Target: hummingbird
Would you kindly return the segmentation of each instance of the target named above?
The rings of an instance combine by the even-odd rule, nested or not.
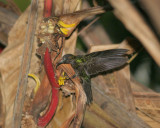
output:
[[[77,76],[79,77],[85,93],[87,98],[87,104],[89,104],[91,103],[93,99],[92,97],[91,82],[91,78],[93,75],[97,75],[100,73],[101,73],[114,69],[118,68],[127,64],[128,58],[127,51],[129,50],[125,49],[110,49],[112,50],[107,50],[103,51],[95,52],[89,54],[83,55],[78,55],[76,56],[71,54],[67,54],[63,56],[61,60],[57,63],[56,68],[60,65],[63,64],[71,64],[72,67],[75,71],[75,76]]]

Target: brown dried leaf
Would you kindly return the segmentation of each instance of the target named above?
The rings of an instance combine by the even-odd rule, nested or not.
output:
[[[69,39],[65,40],[64,48],[63,53],[64,54],[74,54],[75,53],[77,38],[77,30],[73,32]]]
[[[122,21],[127,28],[129,30],[140,40],[143,45],[151,55],[158,65],[160,66],[160,57],[159,59],[160,53],[160,46],[159,41],[156,37],[153,32],[148,26],[145,22],[140,14],[131,3],[127,0],[109,0],[109,1],[114,8],[115,8],[114,12],[117,17]]]
[[[32,0],[29,16],[28,21],[27,30],[25,35],[24,46],[23,54],[22,59],[20,72],[17,91],[14,107],[12,127],[19,127],[21,126],[22,112],[24,104],[25,96],[26,95],[27,81],[29,70],[32,52],[32,46],[34,39],[34,35],[36,28],[36,24],[38,12],[38,1],[36,0]]]
[[[116,83],[117,88],[117,92],[119,96],[118,97],[123,104],[125,104],[129,112],[130,111],[135,112],[135,106],[134,99],[132,93],[132,91],[130,83],[130,70],[129,66],[126,66],[126,67],[116,72],[114,72],[115,76],[115,78],[117,85]]]
[[[13,106],[15,98],[17,86],[19,75],[19,71],[21,63],[23,46],[24,46],[23,43],[25,38],[25,34],[27,26],[27,22],[29,11],[30,8],[28,8],[19,18],[14,25],[12,29],[9,34],[8,42],[8,46],[0,56],[0,60],[4,63],[0,63],[0,70],[2,77],[2,81],[3,83],[1,87],[3,93],[2,95],[4,103],[4,106],[6,110],[5,113],[5,127],[11,127],[11,125],[13,114]],[[37,72],[37,70],[39,66],[38,62],[37,64],[38,59],[35,55],[36,43],[34,43],[31,63],[31,67],[30,72],[33,73]],[[34,82],[30,82],[30,78],[29,81],[30,87],[29,85],[30,90],[34,88],[35,84]],[[42,2],[39,2],[39,12],[42,12],[43,7],[41,7]],[[39,17],[40,19],[40,14]],[[32,88],[31,86],[32,84]]]
[[[93,102],[88,108],[87,106],[87,110],[85,114],[83,126],[87,127],[88,128],[112,128],[118,127],[118,124],[107,115],[103,109],[99,107],[96,103]]]
[[[61,0],[53,0],[53,15],[56,16],[63,14],[63,2],[65,1]]]
[[[65,0],[63,6],[64,7],[63,10],[63,14],[67,14],[72,13],[81,9],[81,6],[82,0]]]
[[[81,0],[64,0],[66,1],[60,0],[53,0],[53,10],[54,16],[59,16],[60,15],[74,12],[80,9],[81,7]]]
[[[29,113],[32,115],[33,115],[33,116],[36,120],[39,115],[41,111],[42,112],[45,108],[47,105],[48,101],[51,91],[51,87],[48,80],[47,75],[45,75],[41,83],[41,85],[36,94],[34,98],[32,103],[31,104]]]
[[[90,47],[89,52],[90,53],[98,51],[109,50],[110,49],[114,49],[118,48],[119,44],[107,44],[105,45],[94,45]]]
[[[5,33],[1,32],[0,33],[0,40],[1,44],[4,44],[2,45],[7,46],[8,40],[7,42],[8,38],[8,37]]]
[[[99,89],[99,85],[95,85],[93,82],[92,87],[93,96],[95,103],[96,103],[105,111],[112,122],[117,122],[112,124],[112,125],[116,125],[115,124],[119,127],[123,127],[122,128],[126,127],[141,128],[141,127],[150,128],[150,126],[145,122],[141,119],[135,114],[132,112],[127,111],[126,107],[121,103],[119,102],[114,98],[105,93],[102,89]]]
[[[3,96],[4,95],[2,90],[1,92],[1,87],[2,83],[1,76],[0,79],[0,114],[1,112],[0,119],[0,127],[4,128],[5,114],[5,110],[4,101],[2,100],[4,100]]]
[[[128,49],[130,51],[126,52],[129,54],[133,54],[134,52],[138,52],[141,48],[142,50],[141,44],[139,44],[139,41],[133,38],[127,38],[124,40],[119,44],[113,44],[99,45],[94,45],[90,47],[89,52],[89,53],[97,51],[101,51],[105,50],[114,49],[120,48],[124,49]]]
[[[140,3],[145,11],[147,12],[147,14],[150,18],[150,19],[158,33],[160,36],[160,22],[159,21],[160,17],[159,13],[160,11],[159,4],[160,6],[160,1],[158,0],[151,1],[149,0],[140,0]]]
[[[22,56],[23,43],[21,42],[24,42],[26,27],[26,23],[28,16],[28,14],[29,10],[25,10],[27,11],[18,19],[16,23],[12,29],[9,34],[8,45],[6,49],[4,51],[0,56],[0,60],[4,63],[0,63],[0,71],[2,76],[2,80],[3,84],[1,86],[1,91],[3,92],[2,97],[3,97],[4,105],[6,110],[5,117],[5,127],[11,127],[12,118],[13,114],[13,106],[16,93],[17,85],[18,81],[19,71],[21,60],[20,60]],[[22,27],[24,29],[16,29]],[[11,61],[13,62],[11,63],[10,63]],[[13,61],[11,60],[15,60]]]
[[[72,95],[67,97],[65,97],[63,93],[60,90],[59,101],[58,107],[57,109],[54,117],[47,127],[48,128],[52,128],[54,125],[54,128],[68,128],[70,124],[74,117],[75,113],[75,105],[73,101],[73,97]]]
[[[3,23],[4,23],[10,26],[10,27],[13,26],[18,17],[19,16],[14,13],[6,9],[0,7],[0,17],[4,17],[2,18],[0,18],[0,22]]]

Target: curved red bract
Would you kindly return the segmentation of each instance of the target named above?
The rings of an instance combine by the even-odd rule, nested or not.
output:
[[[56,81],[53,67],[52,66],[51,56],[50,55],[49,50],[47,47],[45,52],[44,59],[44,65],[47,76],[52,87],[52,97],[51,102],[49,108],[45,114],[41,117],[39,117],[38,122],[38,126],[43,127],[45,127],[49,122],[52,118],[56,110],[58,104],[59,96],[58,98],[59,94],[58,96],[59,90],[59,86]],[[45,0],[44,3],[44,17],[48,17],[51,16],[52,8],[52,0]]]
[[[50,55],[48,48],[46,48],[46,50],[44,58],[44,64],[45,70],[49,80],[52,87],[52,98],[49,108],[45,114],[45,115],[39,118],[38,121],[38,126],[43,127],[45,127],[49,122],[53,116],[56,110],[58,103],[59,98],[58,96],[59,88],[58,90],[59,86],[56,81],[54,71],[52,65],[52,63]]]
[[[59,86],[56,81],[53,66],[52,68],[52,63],[50,55],[49,50],[47,47],[45,52],[44,59],[44,64],[45,70],[51,85],[53,88],[59,88]]]

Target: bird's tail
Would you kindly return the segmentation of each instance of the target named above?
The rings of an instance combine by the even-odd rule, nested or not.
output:
[[[83,84],[82,83],[83,87],[83,88],[85,92],[87,99],[87,104],[90,104],[93,100],[91,86],[91,79],[86,80],[82,78]]]

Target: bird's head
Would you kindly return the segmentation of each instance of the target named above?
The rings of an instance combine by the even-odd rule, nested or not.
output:
[[[75,57],[75,56],[71,54],[67,54],[65,55],[64,55],[60,61],[56,64],[56,69],[59,65],[64,64],[70,64]]]

